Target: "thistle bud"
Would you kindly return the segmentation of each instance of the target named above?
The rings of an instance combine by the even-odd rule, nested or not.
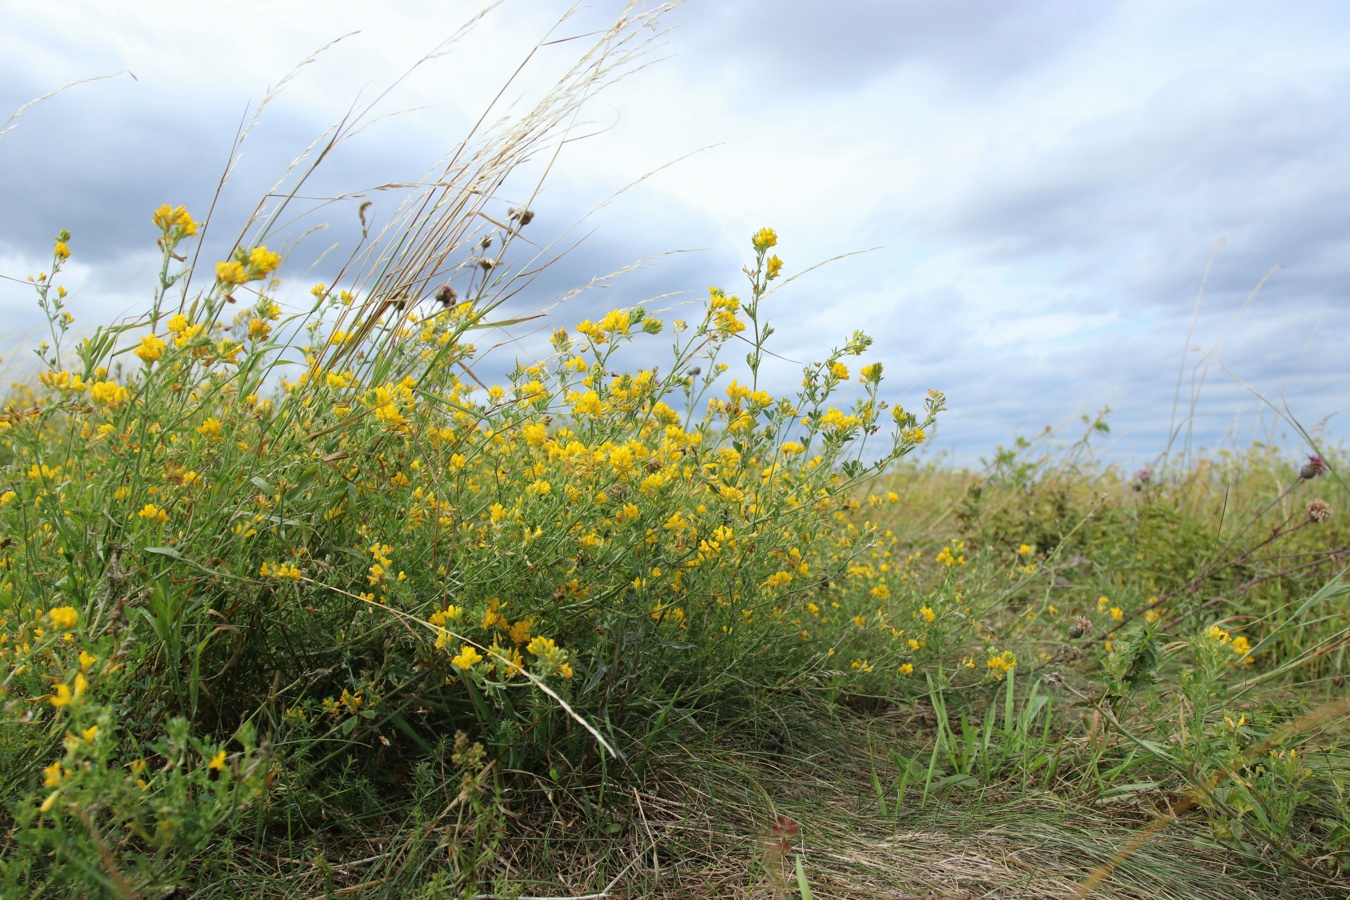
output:
[[[1304,480],[1309,480],[1319,476],[1325,472],[1327,468],[1325,461],[1319,455],[1308,455],[1308,463],[1303,466],[1300,471],[1300,478]]]

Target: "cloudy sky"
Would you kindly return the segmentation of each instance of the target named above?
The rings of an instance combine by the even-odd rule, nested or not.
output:
[[[951,403],[935,445],[966,464],[1049,424],[1074,437],[1077,417],[1111,406],[1108,457],[1143,465],[1166,448],[1177,384],[1194,443],[1215,449],[1274,439],[1298,452],[1297,436],[1258,399],[1258,393],[1334,444],[1347,434],[1340,407],[1350,395],[1350,53],[1350,8],[1340,2],[937,0],[689,0],[660,18],[667,31],[636,70],[586,105],[533,205],[536,241],[586,239],[513,302],[549,313],[548,328],[662,295],[657,307],[703,296],[709,284],[739,290],[752,232],[772,225],[789,274],[844,256],[786,285],[768,300],[780,362],[767,375],[781,389],[795,386],[802,362],[819,358],[859,326],[874,336],[892,400],[915,406],[928,388],[944,389]],[[251,130],[213,215],[217,241],[234,238],[264,192],[314,138],[397,82],[305,190],[324,197],[422,178],[464,136],[538,41],[550,36],[495,107],[491,119],[527,109],[624,4],[599,0],[558,26],[570,4],[553,0],[504,0],[452,46],[442,46],[482,5],[454,0],[376,4],[343,0],[193,4],[140,0],[52,3],[0,1],[0,119],[53,88],[100,75],[25,110],[0,139],[0,276],[0,328],[11,348],[40,339],[41,320],[22,277],[45,268],[57,229],[75,233],[67,278],[79,324],[103,322],[145,307],[157,262],[149,213],[164,201],[206,214],[236,134],[263,97],[323,45],[344,37],[298,70]],[[354,200],[320,207],[331,228],[299,241],[282,274],[296,298],[331,272],[323,248],[359,237]],[[551,307],[568,289],[645,259],[618,281]],[[501,357],[534,352],[540,337],[526,329]],[[365,193],[385,216],[397,208],[396,192]],[[398,81],[420,57],[445,50]]]

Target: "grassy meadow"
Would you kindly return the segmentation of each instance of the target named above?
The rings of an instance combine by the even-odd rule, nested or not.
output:
[[[371,231],[332,285],[305,285],[306,304],[285,303],[284,210],[327,150],[318,146],[221,259],[196,258],[211,221],[172,203],[143,214],[163,262],[140,314],[79,332],[62,275],[82,236],[56,234],[49,266],[29,279],[49,327],[36,377],[13,384],[0,415],[0,896],[113,898],[376,897],[1340,898],[1350,892],[1348,492],[1338,447],[1266,447],[1159,459],[1133,474],[1095,461],[1096,422],[1066,448],[1019,441],[974,472],[914,459],[944,412],[944,396],[894,397],[865,333],[844,334],[805,368],[795,393],[770,393],[760,365],[774,345],[764,298],[790,277],[770,227],[746,236],[744,281],[714,287],[680,319],[625,307],[593,321],[549,321],[550,353],[490,384],[483,353],[531,276],[508,256],[547,199],[496,200],[509,175],[562,134],[578,106],[642,57],[642,19],[619,23],[532,112],[467,137],[394,221]]]

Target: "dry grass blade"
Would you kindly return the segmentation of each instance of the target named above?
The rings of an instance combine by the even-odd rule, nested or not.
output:
[[[25,103],[16,110],[5,122],[0,128],[0,137],[14,129],[20,116],[30,108],[71,88],[84,84],[114,78],[125,73],[137,81],[136,76],[129,70],[122,70],[111,74],[91,77],[74,81],[48,92]]]

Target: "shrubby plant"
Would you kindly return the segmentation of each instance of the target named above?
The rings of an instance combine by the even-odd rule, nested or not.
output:
[[[953,592],[905,615],[891,606],[888,581],[904,575],[870,527],[837,522],[857,509],[858,487],[923,441],[944,401],[932,391],[918,414],[881,399],[881,364],[850,368],[871,342],[861,331],[805,371],[796,397],[775,397],[758,385],[767,326],[760,304],[782,267],[771,228],[754,235],[747,301],[714,287],[694,321],[674,320],[668,367],[612,372],[616,353],[633,341],[655,341],[668,326],[638,306],[553,332],[552,355],[485,389],[473,374],[472,332],[485,323],[479,297],[459,300],[447,284],[425,301],[388,304],[317,285],[313,310],[287,318],[275,298],[280,257],[259,245],[218,263],[211,287],[166,309],[165,301],[183,276],[174,263],[198,227],[186,209],[163,207],[153,215],[165,264],[150,312],[63,347],[67,311],[49,300],[70,250],[64,234],[49,272],[33,280],[54,325],[37,386],[5,408],[3,447],[12,487],[0,501],[0,529],[33,537],[5,548],[10,725],[14,735],[98,733],[99,739],[68,738],[40,813],[61,822],[61,798],[92,777],[79,748],[98,748],[96,767],[154,794],[145,766],[188,777],[195,734],[245,742],[238,766],[258,768],[257,727],[279,746],[290,737],[388,748],[383,756],[418,756],[441,735],[463,729],[483,740],[504,766],[592,765],[598,748],[626,758],[669,705],[710,709],[750,685],[834,691],[883,667],[911,673]],[[729,344],[748,343],[749,383],[727,378]],[[303,362],[288,368],[278,336],[299,327]],[[114,801],[88,835],[135,813]],[[169,812],[140,842],[181,830]],[[199,760],[199,776],[222,772],[220,753]],[[164,777],[164,790],[179,798],[200,792]],[[66,708],[87,710],[68,727]],[[168,744],[153,743],[170,721]],[[880,453],[864,448],[886,434]],[[839,399],[856,379],[854,400]]]

